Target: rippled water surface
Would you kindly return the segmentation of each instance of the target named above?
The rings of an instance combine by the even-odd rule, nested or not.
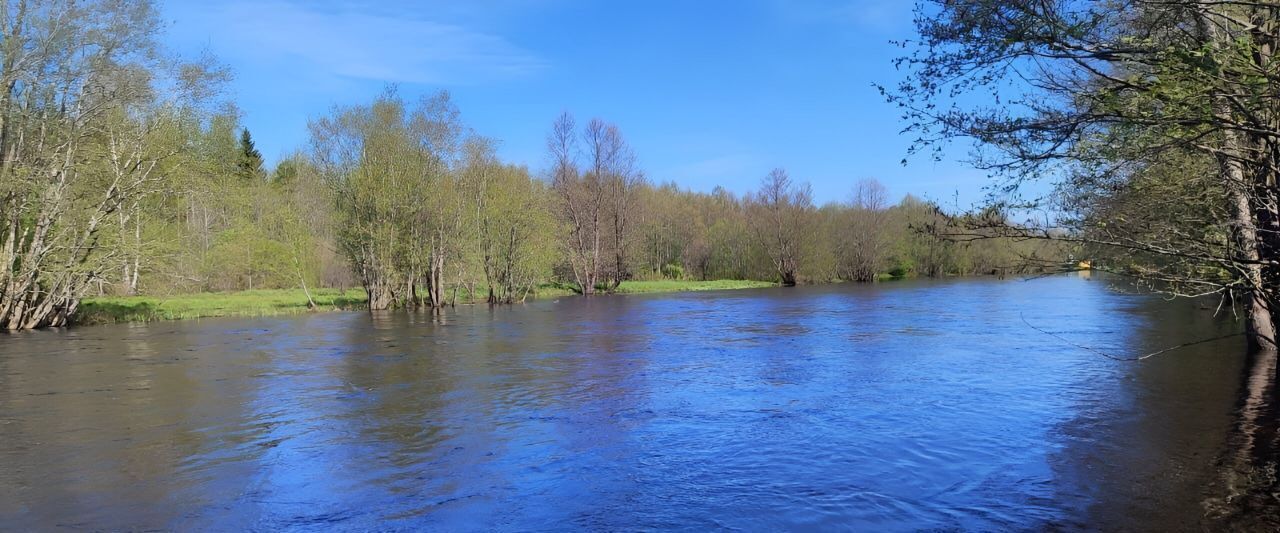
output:
[[[369,529],[546,529],[709,528],[1001,529],[1078,528],[1199,529],[1238,404],[1244,348],[1236,339],[1202,345],[1139,363],[1119,362],[1069,346],[1030,328],[1024,320],[1082,344],[1120,355],[1135,355],[1235,328],[1198,305],[1116,293],[1104,281],[1060,276],[1028,281],[907,282],[620,297],[566,298],[507,308],[463,307],[444,315],[340,313],[261,319],[223,319],[32,332],[0,337],[0,529],[63,526],[115,529],[274,529],[295,527]]]

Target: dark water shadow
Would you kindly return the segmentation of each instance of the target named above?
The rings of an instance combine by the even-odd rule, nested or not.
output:
[[[1077,417],[1062,425],[1058,431],[1067,446],[1056,460],[1062,489],[1089,501],[1085,522],[1128,530],[1199,531],[1207,526],[1205,508],[1192,503],[1206,500],[1221,471],[1214,466],[1224,447],[1223,438],[1231,429],[1240,392],[1233,386],[1245,362],[1243,341],[1236,338],[1171,352],[1141,362],[1116,362],[1117,377],[1109,393],[1115,396],[1086,406]],[[1129,315],[1132,329],[1129,342],[1118,355],[1129,356],[1148,353],[1186,342],[1229,334],[1241,327],[1233,319],[1217,316],[1196,302],[1170,301],[1152,297],[1130,296],[1133,306],[1120,312]]]
[[[1277,354],[1273,349],[1251,353],[1240,374],[1241,385],[1234,424],[1219,460],[1220,479],[1212,485],[1204,502],[1206,523],[1214,529],[1264,531],[1280,531],[1280,481],[1276,478],[1280,467],[1280,409],[1277,405],[1279,391],[1276,385],[1277,373]]]

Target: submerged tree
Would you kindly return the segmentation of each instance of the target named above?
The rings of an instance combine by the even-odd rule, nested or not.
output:
[[[409,195],[405,192],[422,176],[424,165],[415,146],[408,140],[404,103],[392,94],[385,94],[369,105],[335,109],[332,116],[311,123],[314,160],[334,188],[338,211],[341,217],[339,240],[367,294],[369,308],[374,311],[390,308],[403,296],[404,276],[400,269],[402,230],[409,225],[404,201]]]

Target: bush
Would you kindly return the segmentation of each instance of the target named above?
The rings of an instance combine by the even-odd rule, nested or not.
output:
[[[683,279],[685,274],[684,269],[681,264],[671,263],[661,267],[662,276],[669,279]]]
[[[892,278],[899,279],[907,277],[911,271],[911,265],[904,262],[899,262],[890,269],[888,273]]]

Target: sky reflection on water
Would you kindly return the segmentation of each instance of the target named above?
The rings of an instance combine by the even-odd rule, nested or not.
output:
[[[1024,281],[973,280],[826,286],[625,297],[565,298],[509,308],[462,307],[438,319],[426,314],[334,313],[285,318],[211,320],[32,332],[0,338],[0,525],[9,530],[60,525],[100,528],[377,528],[508,529],[737,528],[1018,529],[1098,527],[1197,530],[1236,406],[1244,346],[1233,340],[1193,347],[1139,364],[1114,361],[1065,345],[1027,327],[1020,317],[1090,347],[1131,355],[1226,332],[1236,326],[1193,304],[1115,293],[1103,281],[1058,277]]]

